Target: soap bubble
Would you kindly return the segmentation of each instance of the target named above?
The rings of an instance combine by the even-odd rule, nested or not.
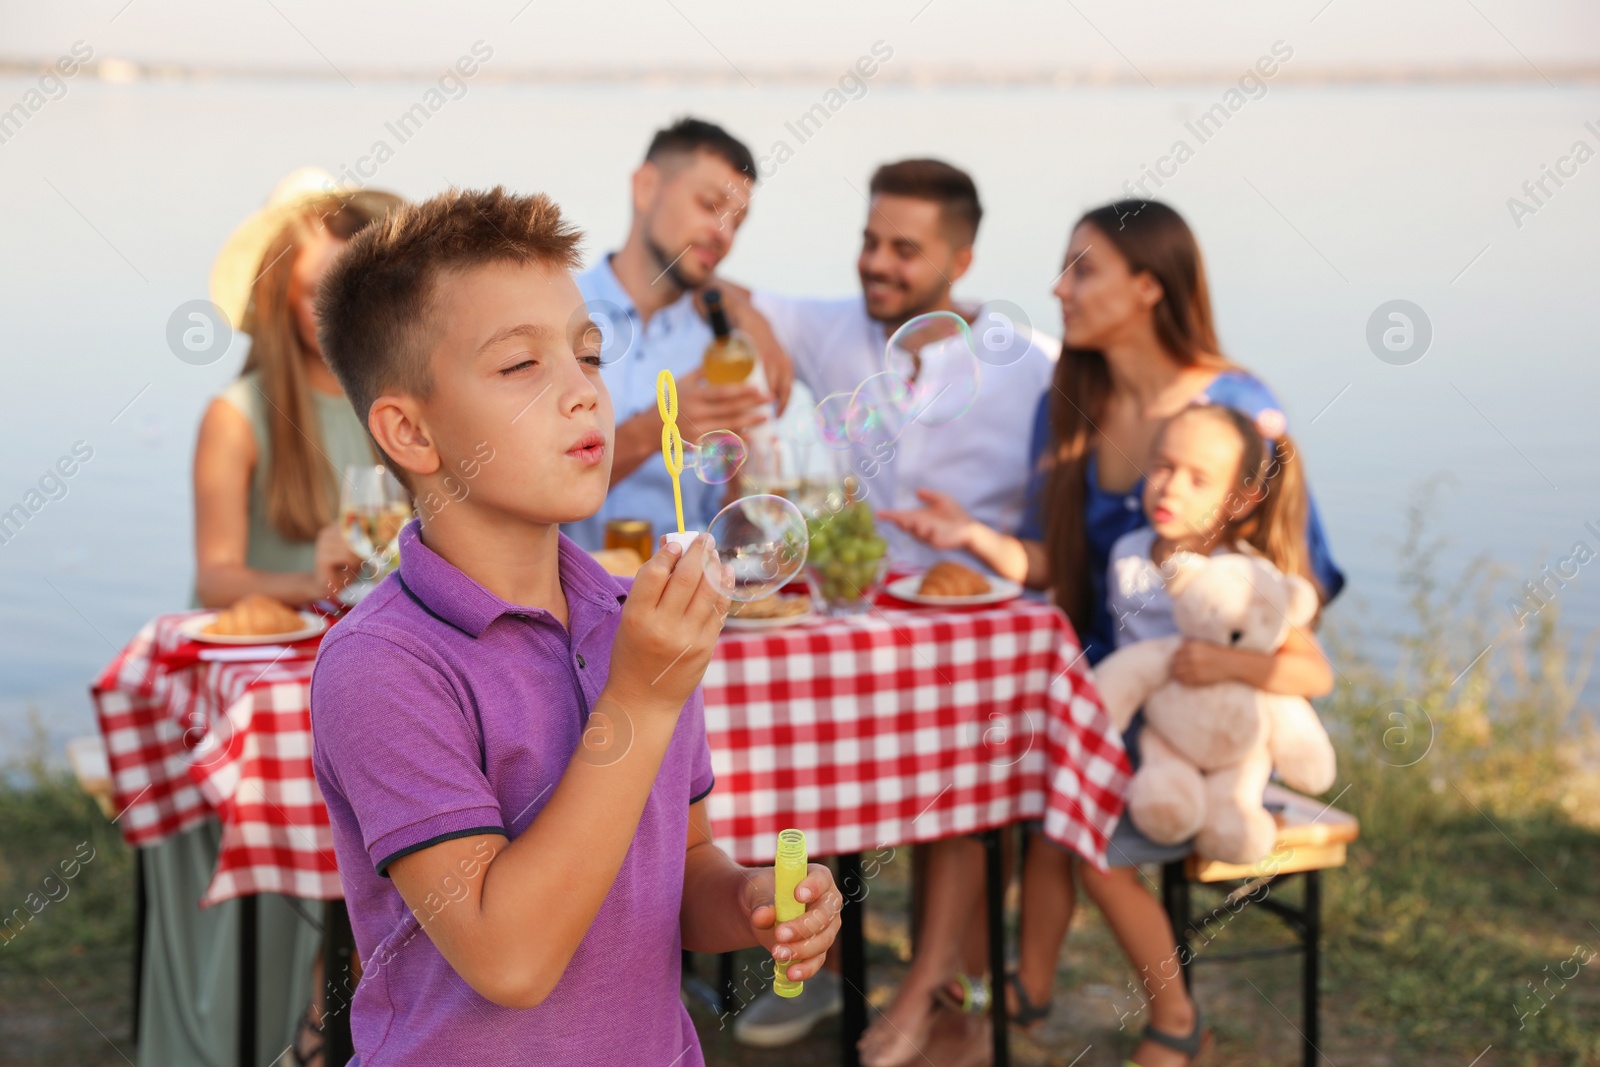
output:
[[[693,468],[698,479],[708,484],[721,485],[733,479],[745,462],[747,455],[746,446],[737,434],[729,430],[712,430],[703,435],[694,447],[685,449],[684,468]]]
[[[942,310],[911,318],[892,334],[885,348],[884,370],[863,380],[853,392],[829,394],[817,405],[814,419],[818,440],[833,450],[894,444],[914,421],[933,428],[948,425],[967,413],[977,399],[981,379],[979,358],[971,327],[960,315]],[[1011,354],[1002,336],[995,362],[1004,362]],[[1009,346],[1016,346],[1013,333]]]
[[[838,450],[848,448],[850,443],[847,425],[847,417],[854,398],[854,392],[841,392],[828,395],[817,404],[814,420],[817,440],[827,447]]]
[[[716,558],[707,557],[707,574],[733,601],[750,602],[771,595],[798,576],[806,559],[809,543],[806,520],[796,504],[777,495],[755,495],[736,500],[717,514],[707,528],[716,544]]]
[[[980,381],[980,366],[971,329],[962,317],[952,312],[940,311],[914,317],[901,326],[889,340],[885,355],[885,370],[906,379],[910,392],[910,418],[925,425],[935,427],[947,425],[966,413],[977,398]]]
[[[915,389],[904,377],[893,371],[885,371],[865,379],[853,394],[846,415],[847,436],[850,443],[868,448],[896,442],[916,415]]]

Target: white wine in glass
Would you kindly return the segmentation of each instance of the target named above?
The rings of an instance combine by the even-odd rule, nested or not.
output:
[[[407,493],[395,477],[383,466],[350,465],[345,469],[341,497],[340,520],[342,533],[352,549],[366,561],[363,571],[382,575],[397,556],[397,540],[399,532],[412,515],[412,507]]]

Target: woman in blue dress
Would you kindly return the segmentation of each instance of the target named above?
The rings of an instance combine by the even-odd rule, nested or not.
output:
[[[1107,570],[1111,548],[1121,536],[1148,524],[1140,504],[1148,455],[1164,421],[1192,404],[1219,404],[1250,416],[1268,440],[1287,429],[1281,407],[1267,385],[1220,354],[1203,264],[1195,237],[1178,213],[1158,202],[1122,201],[1088,212],[1074,228],[1056,290],[1063,316],[1062,351],[1050,390],[1039,400],[1033,426],[1034,469],[1028,516],[1015,536],[977,524],[943,493],[921,491],[922,509],[879,514],[937,548],[965,548],[1003,576],[1049,592],[1077,629],[1091,665],[1114,647],[1115,622],[1108,607]],[[1133,1060],[1144,1067],[1187,1064],[1198,1053],[1202,1036],[1198,1012],[1177,975],[1175,938],[1159,902],[1138,882],[1136,866],[1178,857],[1188,846],[1155,847],[1124,820],[1108,851],[1114,868],[1109,878],[1080,864],[1078,873],[1142,976],[1151,1016]],[[1034,831],[1025,868],[1021,967],[1007,980],[1013,1020],[1025,1024],[1044,1018],[1057,957],[1075,903],[1069,859]],[[1344,576],[1333,562],[1313,499],[1305,532],[1311,566],[1325,604],[1342,589]],[[1129,736],[1130,758],[1137,760],[1137,737]]]

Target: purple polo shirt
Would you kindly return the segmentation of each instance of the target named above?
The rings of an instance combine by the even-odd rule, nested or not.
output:
[[[504,602],[423,544],[415,520],[401,532],[399,568],[334,628],[320,647],[312,682],[313,763],[330,817],[343,888],[364,972],[353,999],[352,1026],[359,1064],[499,1064],[702,1065],[698,1038],[680,999],[680,909],[690,803],[709,792],[713,780],[699,689],[686,704],[618,876],[552,994],[533,1009],[505,1009],[479,996],[447,963],[427,936],[426,923],[461,897],[461,883],[447,878],[417,912],[410,911],[384,872],[393,859],[451,838],[498,831],[515,840],[537,817],[578,748],[589,710],[605,683],[627,583],[612,577],[563,535],[558,566],[569,609],[570,633],[546,612]],[[527,937],[539,937],[539,916],[529,915]]]

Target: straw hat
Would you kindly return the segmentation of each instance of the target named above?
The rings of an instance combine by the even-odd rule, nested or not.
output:
[[[243,221],[228,238],[213,263],[209,283],[210,300],[224,312],[234,329],[248,332],[247,319],[253,285],[263,271],[262,257],[285,225],[309,204],[331,195],[347,197],[352,202],[370,198],[373,214],[378,215],[401,201],[393,194],[364,190],[358,186],[338,182],[331,173],[320,167],[308,166],[294,170],[278,183],[263,206]]]

